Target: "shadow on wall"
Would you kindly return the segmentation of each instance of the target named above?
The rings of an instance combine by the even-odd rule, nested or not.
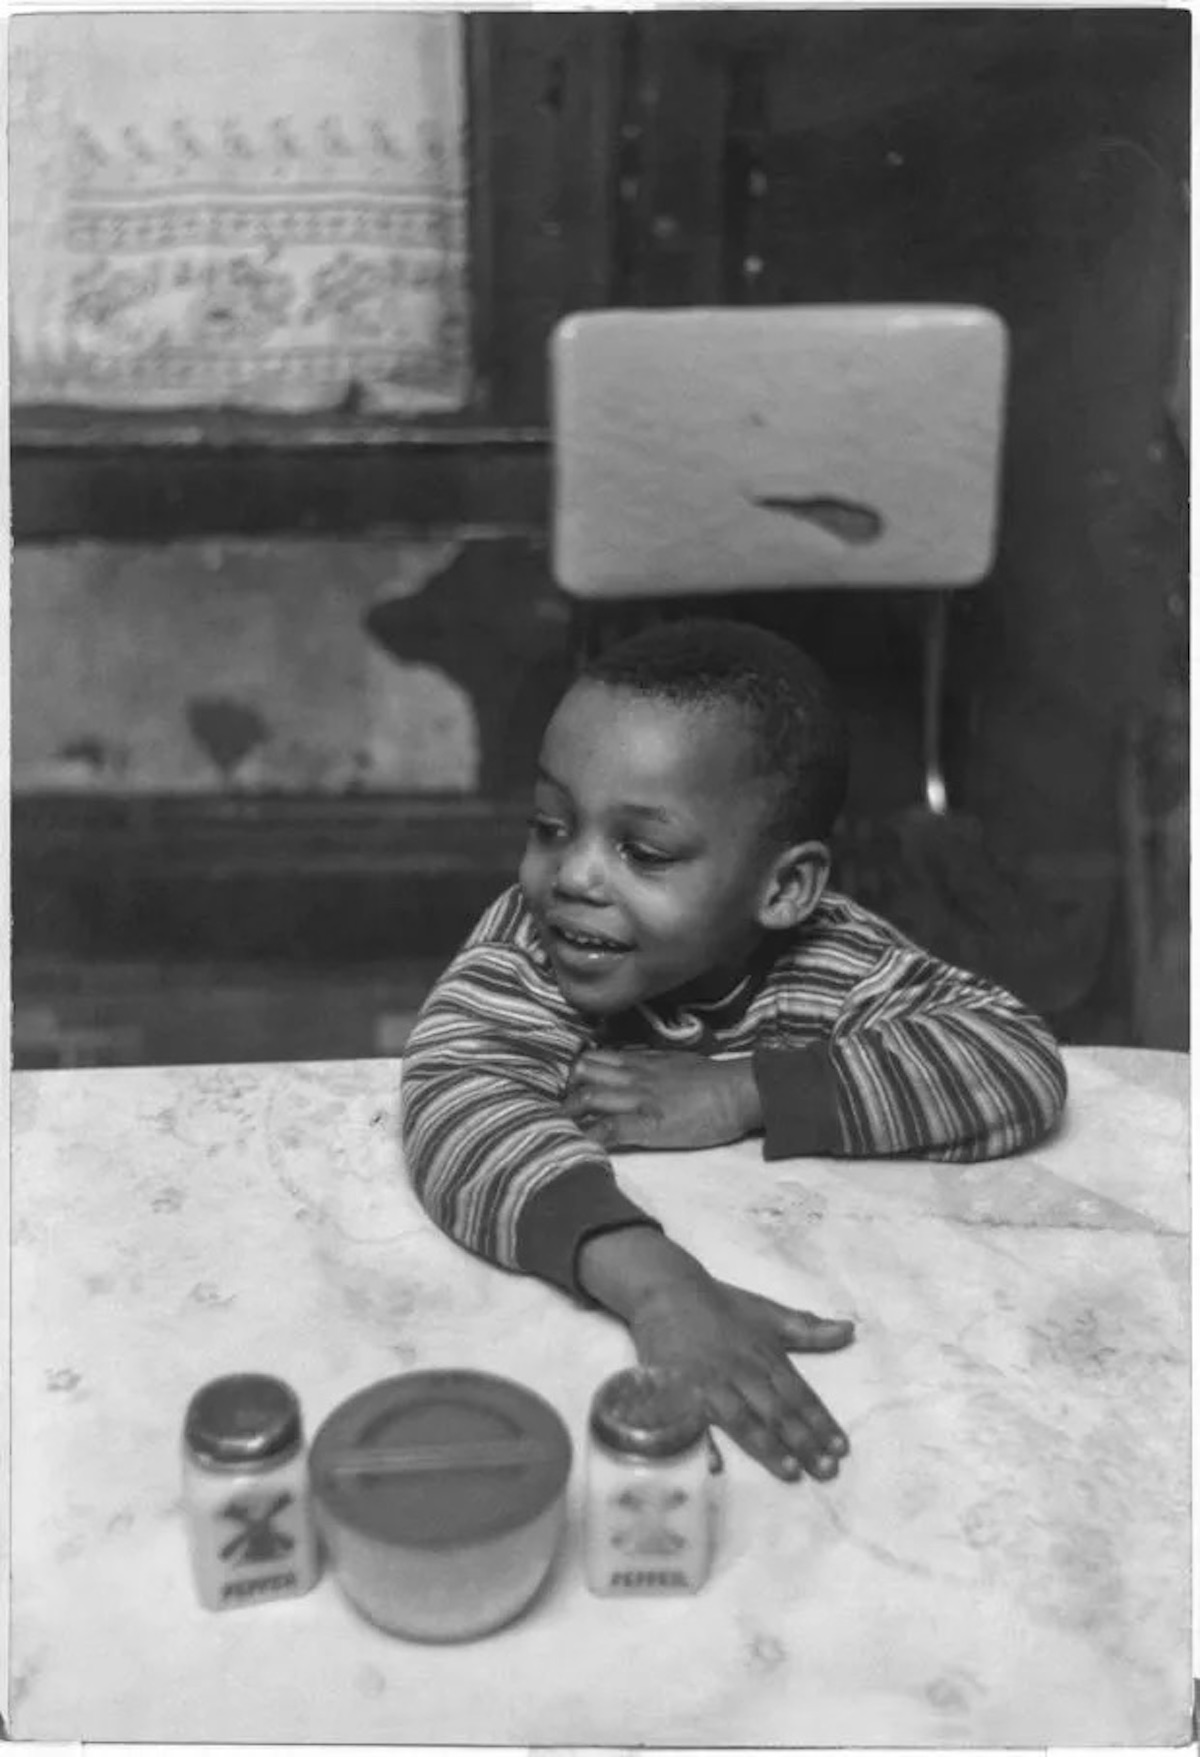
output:
[[[570,604],[549,578],[543,553],[521,539],[464,544],[436,580],[436,590],[378,601],[365,613],[365,629],[396,663],[428,665],[452,680],[471,702],[477,718],[480,764],[477,789],[487,798],[505,798],[528,790],[542,732],[570,676]]]

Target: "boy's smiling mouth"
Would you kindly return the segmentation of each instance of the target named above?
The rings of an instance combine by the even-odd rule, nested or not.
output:
[[[590,965],[607,962],[624,955],[633,949],[628,943],[590,929],[582,929],[558,920],[550,919],[545,924],[547,934],[557,954],[566,962],[580,962]]]

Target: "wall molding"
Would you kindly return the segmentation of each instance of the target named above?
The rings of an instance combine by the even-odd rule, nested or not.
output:
[[[200,537],[435,534],[476,529],[507,535],[543,535],[549,519],[550,449],[548,438],[528,433],[429,434],[370,444],[358,437],[319,445],[231,437],[214,445],[165,444],[150,437],[92,446],[82,438],[52,441],[48,429],[34,447],[14,435],[10,477],[13,538],[19,543],[77,540],[168,542]]]
[[[364,797],[187,797],[30,794],[12,799],[13,956],[21,957],[279,959],[319,963],[449,954],[494,896],[513,879],[525,838],[526,801],[493,803],[455,796]]]
[[[303,964],[449,957],[489,902],[515,878],[526,833],[527,798],[489,800],[468,796],[119,796],[32,793],[12,799],[13,958],[291,960]],[[984,842],[976,849],[969,833],[942,857],[909,848],[911,831],[887,818],[846,822],[834,838],[835,881],[942,956],[1000,979],[1042,1012],[1060,1013],[1081,1003],[1092,990],[1111,935],[1119,875],[1117,858],[1100,853],[1030,851],[997,864]],[[1014,915],[1028,925],[1019,945],[1011,929]]]

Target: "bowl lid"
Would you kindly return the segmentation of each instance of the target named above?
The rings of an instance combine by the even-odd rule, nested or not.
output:
[[[310,1473],[315,1497],[328,1514],[360,1533],[387,1543],[423,1548],[459,1547],[496,1537],[530,1523],[560,1495],[569,1474],[573,1446],[567,1428],[555,1410],[537,1394],[510,1380],[468,1370],[429,1370],[393,1377],[362,1390],[335,1409],[317,1431],[310,1453]]]

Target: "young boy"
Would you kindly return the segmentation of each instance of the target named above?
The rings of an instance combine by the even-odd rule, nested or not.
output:
[[[489,909],[429,997],[404,1053],[404,1147],[417,1194],[437,1223],[465,1247],[602,1305],[627,1323],[640,1361],[683,1370],[703,1396],[710,1418],[781,1479],[833,1477],[848,1440],[789,1360],[789,1352],[836,1350],[852,1340],[852,1326],[802,1313],[713,1278],[620,1190],[607,1153],[624,1148],[699,1148],[762,1132],[764,1157],[896,1155],[968,1162],[1032,1146],[1054,1126],[1065,1100],[1065,1071],[1047,1027],[1002,989],[932,959],[877,917],[827,889],[829,836],[845,795],[847,757],[844,727],[826,679],[796,647],[766,631],[710,618],[652,626],[587,665],[561,701],[544,738],[527,847],[516,884]]]

